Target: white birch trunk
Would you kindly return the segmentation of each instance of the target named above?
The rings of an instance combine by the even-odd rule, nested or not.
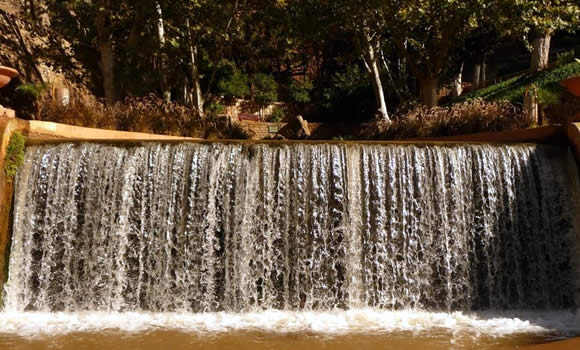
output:
[[[480,85],[481,69],[481,64],[477,63],[479,64],[475,64],[474,68],[472,86],[473,90],[479,89]]]
[[[380,72],[378,60],[379,58],[377,54],[376,49],[372,42],[372,40],[368,31],[365,31],[365,37],[367,56],[368,60],[367,64],[370,71],[372,83],[375,94],[377,105],[378,113],[380,118],[388,122],[390,121],[387,109],[384,92],[380,75]]]
[[[462,80],[463,76],[464,62],[462,62],[462,63],[459,70],[455,76],[454,80],[453,97],[457,97],[461,95],[463,91]]]
[[[200,77],[198,68],[197,55],[197,46],[193,42],[193,34],[191,30],[189,19],[186,19],[186,25],[188,30],[189,40],[189,45],[191,64],[191,69],[192,93],[192,102],[193,106],[201,117],[205,116],[203,108],[204,103],[203,96],[200,83]]]
[[[167,59],[166,55],[163,51],[166,43],[164,26],[163,13],[160,3],[156,0],[157,24],[158,37],[160,49],[162,51],[161,55],[160,70],[161,83],[161,87],[163,98],[167,102],[171,101],[171,90],[168,83],[167,74]]]

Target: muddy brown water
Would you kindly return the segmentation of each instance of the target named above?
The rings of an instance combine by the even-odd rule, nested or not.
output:
[[[277,334],[258,332],[240,332],[212,335],[204,335],[168,330],[156,330],[156,331],[132,333],[113,331],[94,333],[74,333],[57,336],[35,337],[26,337],[10,335],[0,335],[0,349],[23,350],[42,350],[46,349],[65,350],[93,349],[128,350],[136,349],[143,350],[179,350],[183,349],[242,350],[251,350],[330,349],[335,350],[392,349],[403,350],[430,349],[434,350],[455,349],[481,349],[485,350],[518,349],[556,350],[561,349],[580,349],[580,343],[578,339],[562,343],[548,336],[537,336],[523,335],[503,337],[491,337],[467,335],[457,335],[445,330],[416,334],[409,332],[377,334],[355,334],[336,336],[327,336],[301,332],[299,333]],[[543,345],[536,347],[537,343]]]

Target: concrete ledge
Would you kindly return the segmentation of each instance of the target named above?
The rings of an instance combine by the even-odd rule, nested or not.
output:
[[[15,111],[11,109],[6,108],[0,105],[0,117],[11,118],[15,118]]]
[[[57,139],[85,141],[90,140],[115,140],[138,141],[156,141],[171,140],[176,141],[197,140],[194,138],[142,133],[90,128],[69,125],[50,122],[36,121],[24,121],[27,125],[24,131],[25,135],[31,139],[38,140],[47,139],[45,140]]]
[[[248,143],[253,144],[258,143],[291,144],[298,143],[319,144],[323,143],[340,144],[408,144],[416,143],[425,144],[483,143],[566,143],[566,128],[562,126],[553,126],[497,132],[492,132],[444,137],[431,137],[396,140],[287,140],[212,140],[184,137],[99,129],[74,126],[50,122],[36,121],[27,121],[16,118],[12,120],[16,123],[18,129],[27,137],[29,142],[34,144],[49,143],[94,141],[95,142],[140,142],[151,141],[174,142],[196,142],[207,143],[214,142],[233,143]]]
[[[503,143],[566,143],[566,128],[563,126],[545,126],[545,127],[511,130],[499,132],[488,132],[455,136],[423,138],[419,138],[409,139],[412,141],[444,141],[467,142]]]

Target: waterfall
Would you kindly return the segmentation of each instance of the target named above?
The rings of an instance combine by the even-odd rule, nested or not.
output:
[[[575,220],[579,190],[577,168],[567,148],[543,145],[376,145],[338,144],[144,144],[127,146],[86,143],[32,146],[27,149],[25,163],[16,180],[13,234],[8,279],[4,293],[5,311],[124,311],[179,312],[286,310],[382,309],[463,310],[559,309],[574,306],[577,277],[573,253],[578,240]]]

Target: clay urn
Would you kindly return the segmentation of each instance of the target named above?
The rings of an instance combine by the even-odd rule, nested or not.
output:
[[[3,66],[0,66],[0,88],[4,87],[6,85],[10,82],[12,78],[16,77],[18,75],[18,71],[15,70],[15,69]]]
[[[561,85],[566,88],[574,95],[580,97],[580,74],[579,76],[575,76],[561,81]]]

